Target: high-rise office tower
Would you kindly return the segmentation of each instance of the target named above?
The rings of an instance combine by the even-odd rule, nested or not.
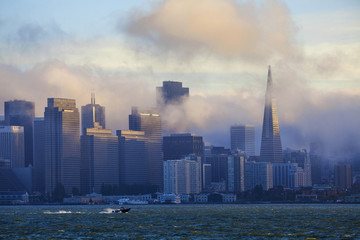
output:
[[[264,113],[262,134],[260,154],[260,161],[265,162],[278,163],[283,162],[282,155],[282,148],[281,143],[279,126],[277,113],[276,102],[273,96],[273,87],[271,71],[270,65],[268,71],[267,87],[265,99],[265,104]]]
[[[351,173],[352,175],[352,169],[350,164],[338,164],[334,166],[334,176],[335,186],[338,188],[343,189],[347,189],[351,188],[352,182],[352,178]]]
[[[254,189],[256,185],[262,185],[263,190],[269,190],[267,189],[273,188],[273,167],[272,163],[266,162],[246,162],[245,165],[245,190],[250,190]]]
[[[156,186],[161,190],[163,186],[163,167],[162,144],[161,121],[161,117],[156,109],[140,109],[136,107],[132,107],[132,113],[129,117],[129,129],[136,131],[143,131],[148,141],[148,151],[149,173],[149,183]]]
[[[119,144],[119,156],[120,184],[126,184],[130,185],[135,184],[147,184],[149,180],[149,173],[148,150],[148,141],[143,131],[119,130],[118,129],[117,133]]]
[[[164,161],[164,193],[185,194],[197,194],[201,192],[201,165],[200,160],[201,162],[201,158],[193,155],[177,160],[170,160]]]
[[[23,168],[25,164],[24,151],[24,127],[20,126],[0,126],[0,167],[5,168]]]
[[[195,136],[194,134],[186,133],[184,134],[172,134],[168,136],[163,137],[163,144],[164,160],[173,160],[182,158],[190,154],[193,154],[197,156],[202,158],[203,156],[203,140],[202,136]]]
[[[119,186],[119,169],[118,146],[118,137],[112,135],[111,130],[102,128],[96,121],[94,124],[94,128],[86,128],[81,137],[81,164],[80,168],[81,176],[81,185],[80,192],[84,194],[93,192],[100,193],[102,184],[103,185]]]
[[[304,174],[304,169],[300,167],[299,167],[297,163],[273,163],[273,185],[276,186],[281,186],[291,188],[305,187]]]
[[[4,121],[5,125],[16,126],[24,126],[24,133],[25,155],[25,166],[33,165],[33,121],[35,114],[35,106],[33,102],[26,101],[20,100],[16,100],[12,101],[4,102],[5,108],[5,119]]]
[[[233,155],[228,156],[228,170],[227,187],[228,191],[233,192],[240,192],[245,191],[245,157],[237,154],[235,154]]]
[[[44,116],[45,124],[45,167],[46,171],[45,176],[45,188],[46,192],[51,194],[54,190],[57,184],[63,184],[66,193],[71,193],[73,189],[80,190],[80,139],[79,112],[76,106],[75,100],[71,99],[55,98],[48,98],[48,104],[45,110]]]
[[[256,155],[255,154],[255,130],[253,125],[235,125],[230,127],[231,149],[232,152],[236,152],[238,150],[245,151],[247,157]]]
[[[182,82],[170,81],[164,81],[162,87],[157,87],[157,104],[159,107],[163,105],[170,104],[177,104],[182,102],[183,98],[185,98],[189,96],[189,88],[186,88],[182,87]]]
[[[43,193],[45,193],[45,123],[44,118],[34,118],[34,124],[33,122],[34,132],[33,143],[34,149],[33,153],[34,169],[35,173],[34,182],[34,190]]]
[[[91,103],[81,107],[81,123],[82,133],[84,133],[86,128],[94,128],[94,123],[97,121],[104,130],[106,128],[105,123],[105,107],[95,103],[95,95],[93,92],[91,95]]]

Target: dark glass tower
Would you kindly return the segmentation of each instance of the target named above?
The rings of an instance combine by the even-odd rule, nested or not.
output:
[[[34,144],[34,152],[33,156],[34,160],[35,176],[34,186],[35,185],[34,189],[39,192],[44,193],[45,193],[45,123],[44,118],[35,118],[34,121],[34,138],[33,136]]]
[[[260,154],[260,158],[261,162],[265,162],[278,163],[283,162],[282,157],[282,148],[281,143],[279,126],[277,113],[276,102],[273,96],[273,87],[271,71],[270,65],[268,71],[267,87],[265,99],[265,103],[263,123],[262,136]]]
[[[26,101],[20,100],[11,101],[5,102],[5,119],[4,121],[5,125],[16,126],[24,126],[24,133],[25,155],[25,166],[33,165],[33,120],[35,116],[35,106],[33,102]]]
[[[129,117],[129,129],[135,131],[143,131],[145,134],[145,136],[148,140],[148,156],[149,172],[149,183],[156,186],[160,189],[163,187],[163,168],[162,145],[162,139],[161,118],[159,114],[156,109],[139,109],[136,107],[132,107],[132,113]]]
[[[81,107],[81,113],[82,133],[84,134],[86,129],[89,128],[94,128],[94,122],[98,122],[103,129],[106,129],[105,122],[105,107],[95,103],[95,95],[93,92],[91,95],[91,103]]]
[[[165,136],[163,139],[163,144],[164,160],[178,160],[185,157],[190,154],[193,154],[199,157],[203,158],[203,140],[202,136],[195,136],[194,134],[186,133],[184,134],[172,134],[169,136]]]
[[[182,82],[170,81],[164,81],[162,87],[157,87],[157,102],[158,106],[162,106],[164,104],[174,104],[181,103],[182,99],[189,96],[189,88],[186,88],[182,87]]]
[[[74,188],[80,189],[80,139],[79,112],[76,106],[75,100],[71,99],[55,98],[48,98],[48,105],[45,109],[44,117],[45,123],[45,167],[46,171],[45,176],[45,189],[47,193],[52,193],[57,184],[62,184],[65,188],[65,193],[70,194]]]
[[[95,128],[87,128],[81,137],[81,165],[80,169],[81,173],[81,185],[80,192],[83,194],[95,192],[100,193],[103,184],[107,185],[116,186],[119,184],[119,169],[118,146],[118,139],[116,136],[112,136],[111,130],[102,128],[99,124],[95,122]]]

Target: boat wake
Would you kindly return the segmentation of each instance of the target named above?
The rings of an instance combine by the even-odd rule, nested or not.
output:
[[[83,212],[76,212],[61,210],[54,212],[48,211],[42,212],[45,214],[73,214],[71,213],[79,214]]]
[[[107,208],[105,209],[99,213],[103,214],[110,214],[114,212],[116,210],[111,208]]]

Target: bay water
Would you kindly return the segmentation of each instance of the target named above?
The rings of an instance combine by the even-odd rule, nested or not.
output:
[[[112,213],[118,206],[111,205],[93,206],[66,206],[62,205],[52,206],[0,206],[0,239],[360,239],[360,205],[340,204],[292,204],[286,205],[278,204],[210,205],[182,205],[159,205],[131,206],[130,213]]]

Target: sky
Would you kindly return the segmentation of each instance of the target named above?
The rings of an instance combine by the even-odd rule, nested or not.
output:
[[[215,145],[230,147],[230,126],[234,124],[253,124],[256,128],[256,148],[259,153],[268,64],[271,65],[283,148],[308,149],[311,141],[321,141],[330,157],[345,160],[360,150],[360,0],[289,0],[285,1],[191,0],[80,1],[0,0],[0,115],[3,115],[3,101],[21,99],[35,102],[37,116],[42,117],[48,97],[59,97],[76,99],[78,108],[90,102],[91,91],[96,92],[96,102],[106,107],[107,127],[113,130],[128,128],[128,117],[132,106],[150,107],[155,106],[155,88],[167,80],[183,82],[183,86],[190,88],[190,98],[181,106],[170,106],[163,115],[163,122],[181,132],[188,129]]]

